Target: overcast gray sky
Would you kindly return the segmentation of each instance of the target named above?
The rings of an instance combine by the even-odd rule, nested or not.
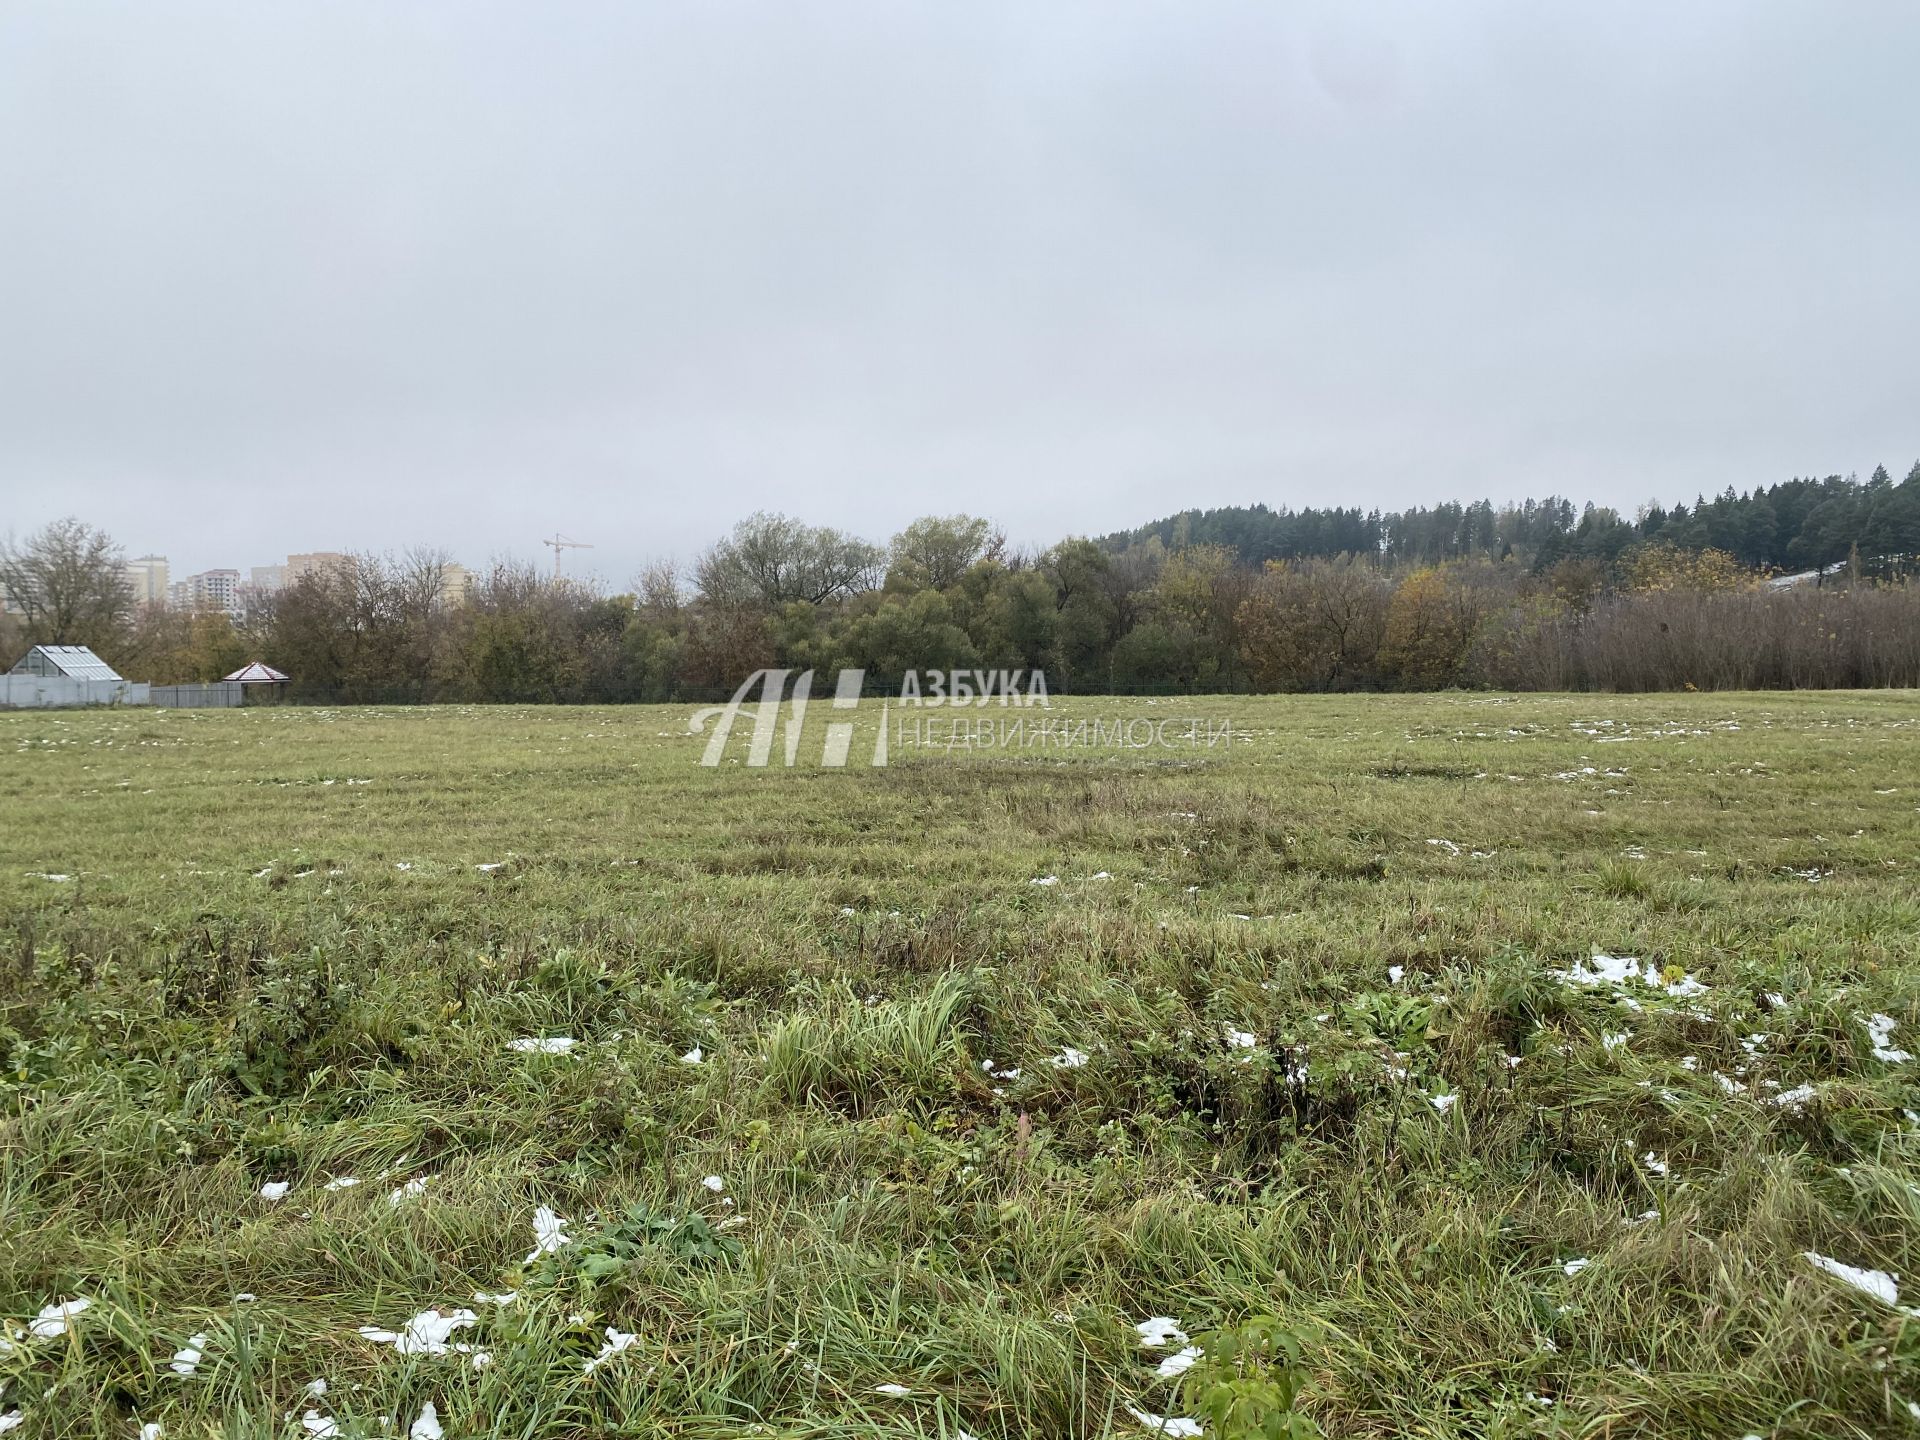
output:
[[[187,570],[268,563],[291,551],[443,544],[472,565],[560,530],[598,546],[568,560],[620,585],[650,556],[690,557],[741,515],[769,507],[883,538],[918,513],[972,510],[1030,543],[1124,527],[1194,505],[1397,504],[1558,492],[1622,506],[1884,463],[1901,475],[1920,453],[1920,7],[1910,3],[1462,4],[1016,3],[474,3],[183,4],[0,0],[0,532],[75,513]]]

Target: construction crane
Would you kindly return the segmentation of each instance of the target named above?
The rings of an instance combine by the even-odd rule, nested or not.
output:
[[[549,539],[543,539],[541,543],[552,549],[554,553],[554,577],[559,579],[561,572],[561,551],[570,548],[594,548],[590,542],[580,542],[569,539],[557,531],[555,536]]]

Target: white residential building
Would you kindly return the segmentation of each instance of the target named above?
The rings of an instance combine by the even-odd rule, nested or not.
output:
[[[146,555],[127,563],[125,570],[126,578],[132,590],[132,601],[137,606],[147,606],[165,603],[169,595],[169,565],[166,556]]]
[[[240,575],[237,569],[214,569],[190,576],[169,586],[169,602],[173,607],[198,612],[221,612],[238,615],[240,608]]]
[[[289,555],[283,567],[283,583],[291,583],[311,574],[326,574],[340,571],[348,564],[347,556],[339,552],[311,552]]]
[[[440,602],[445,608],[458,608],[470,603],[476,586],[476,576],[466,567],[453,561],[442,566],[441,573]]]

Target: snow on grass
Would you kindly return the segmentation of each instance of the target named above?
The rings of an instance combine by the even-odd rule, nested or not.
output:
[[[1173,1379],[1184,1373],[1198,1361],[1204,1352],[1201,1347],[1189,1345],[1162,1359],[1155,1371],[1156,1377],[1162,1379]]]
[[[565,1233],[565,1228],[570,1222],[556,1213],[551,1207],[542,1205],[536,1208],[532,1222],[535,1238],[534,1248],[524,1259],[523,1263],[531,1263],[541,1255],[555,1252],[561,1247],[572,1243],[572,1238]]]
[[[1169,1349],[1187,1344],[1189,1338],[1175,1318],[1164,1316],[1154,1316],[1137,1323],[1135,1327],[1141,1347],[1152,1349]]]
[[[1817,1088],[1808,1082],[1770,1097],[1768,1103],[1798,1113],[1804,1111],[1817,1097]]]
[[[1890,1307],[1898,1304],[1898,1290],[1897,1277],[1885,1271],[1855,1267],[1810,1250],[1802,1253],[1804,1258],[1815,1267]]]
[[[556,1036],[552,1037],[522,1037],[509,1042],[508,1050],[519,1053],[534,1053],[548,1055],[565,1055],[571,1052],[578,1042],[572,1037]]]
[[[1579,988],[1624,987],[1633,981],[1660,990],[1671,998],[1689,998],[1707,993],[1707,987],[1690,974],[1682,974],[1678,980],[1668,981],[1659,968],[1636,957],[1595,953],[1589,960],[1575,962],[1568,970],[1553,972],[1554,978]]]
[[[209,1335],[203,1332],[189,1337],[186,1345],[174,1353],[169,1363],[169,1369],[178,1375],[185,1377],[193,1375],[204,1357],[204,1348],[209,1340]]]
[[[639,1338],[637,1334],[618,1331],[615,1327],[609,1326],[604,1329],[605,1340],[599,1352],[593,1357],[584,1362],[582,1374],[589,1374],[619,1353],[635,1345]]]
[[[478,1317],[474,1311],[464,1308],[443,1311],[436,1308],[420,1312],[407,1321],[403,1330],[397,1332],[372,1326],[360,1326],[358,1334],[375,1343],[392,1345],[398,1354],[444,1355],[457,1349],[465,1353],[467,1347],[454,1346],[450,1338],[456,1331],[477,1324]]]
[[[69,1301],[57,1303],[43,1308],[29,1325],[29,1332],[34,1338],[43,1339],[58,1338],[66,1333],[74,1320],[92,1305],[92,1299],[85,1297],[78,1297]]]
[[[1200,1422],[1186,1417],[1164,1417],[1127,1405],[1128,1413],[1147,1430],[1171,1437],[1199,1437],[1203,1432]]]
[[[1875,1058],[1883,1062],[1893,1064],[1905,1063],[1912,1060],[1912,1055],[1905,1050],[1892,1047],[1891,1042],[1897,1023],[1893,1018],[1883,1013],[1876,1013],[1862,1022],[1867,1029]]]
[[[401,1186],[391,1191],[388,1196],[389,1205],[397,1208],[406,1201],[424,1195],[428,1184],[428,1177],[421,1176],[411,1179]]]

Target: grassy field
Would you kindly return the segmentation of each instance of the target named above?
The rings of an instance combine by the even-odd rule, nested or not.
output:
[[[0,714],[0,1409],[21,1436],[546,1436],[1077,1436],[1154,1434],[1136,1414],[1187,1418],[1236,1371],[1219,1339],[1182,1375],[1187,1341],[1135,1327],[1168,1316],[1195,1343],[1269,1315],[1301,1342],[1299,1365],[1247,1361],[1329,1436],[1920,1436],[1920,1157],[1920,817],[1920,700],[1913,693],[1055,701],[1057,715],[1231,718],[1235,741],[1208,749],[894,753],[888,768],[705,769],[678,707]]]

